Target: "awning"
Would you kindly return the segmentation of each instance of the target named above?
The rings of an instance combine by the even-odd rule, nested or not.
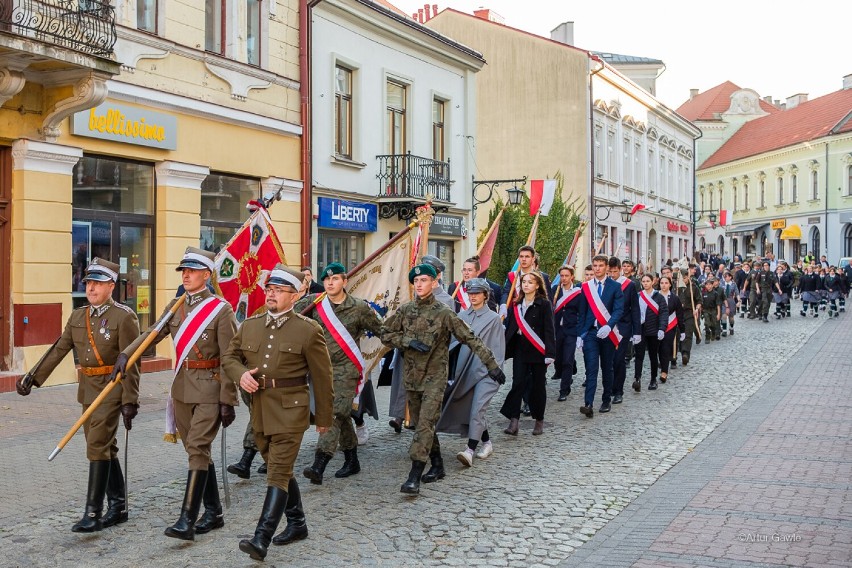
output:
[[[794,224],[787,227],[781,232],[780,238],[786,240],[801,240],[802,236],[802,231],[799,225]]]
[[[728,227],[726,230],[726,234],[729,235],[751,234],[758,232],[760,229],[768,227],[770,225],[767,223],[756,223],[758,224],[737,225]]]

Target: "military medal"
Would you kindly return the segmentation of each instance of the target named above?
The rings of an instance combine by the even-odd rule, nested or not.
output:
[[[209,337],[207,332],[203,332],[201,336],[200,337],[201,340],[207,340],[208,338]]]

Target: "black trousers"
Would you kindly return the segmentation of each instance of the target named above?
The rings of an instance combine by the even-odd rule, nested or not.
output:
[[[664,334],[664,339],[659,344],[659,348],[658,352],[659,358],[659,372],[668,374],[671,361],[674,353],[674,343],[678,333],[678,328],[676,327]]]
[[[623,336],[616,350],[613,363],[613,373],[614,373],[612,394],[624,396],[624,385],[626,377],[627,360],[629,356],[629,349],[631,345],[631,331],[630,326],[626,325],[618,324],[618,331]]]
[[[532,418],[538,420],[543,420],[546,406],[546,366],[543,361],[539,363],[526,363],[513,357],[513,375],[512,386],[500,411],[502,415],[509,419],[520,418],[520,410],[524,392],[529,386],[529,405]]]
[[[660,343],[656,336],[643,336],[641,342],[635,346],[635,369],[634,378],[640,381],[642,374],[642,370],[644,362],[644,357],[647,351],[651,368],[651,376],[652,380],[656,380],[658,372]]]
[[[559,333],[556,338],[556,351],[557,355],[554,363],[556,376],[561,378],[559,393],[561,395],[566,395],[570,392],[573,381],[573,377],[576,367],[576,349],[577,339],[576,335]]]

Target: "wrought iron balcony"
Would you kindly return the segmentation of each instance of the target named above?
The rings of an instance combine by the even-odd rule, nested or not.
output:
[[[110,4],[109,0],[0,0],[0,31],[10,33],[88,54],[106,57],[112,54],[117,37],[116,33],[114,8]]]
[[[377,175],[379,182],[379,198],[390,198],[424,200],[430,195],[435,201],[444,202],[450,202],[450,163],[412,155],[410,152],[406,154],[392,155],[378,155],[379,171]]]

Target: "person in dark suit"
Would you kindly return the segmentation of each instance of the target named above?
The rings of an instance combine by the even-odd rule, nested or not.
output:
[[[456,292],[457,288],[472,279],[478,278],[481,271],[479,255],[468,258],[464,261],[462,269],[462,280],[451,283],[446,291],[454,299],[454,312],[459,313],[470,308],[470,304],[464,286]],[[499,309],[501,292],[499,285],[487,280],[491,292],[488,296],[487,301],[487,306],[495,312]]]
[[[657,377],[659,361],[660,344],[664,337],[668,319],[668,304],[665,298],[653,288],[653,278],[647,274],[642,277],[643,290],[639,293],[639,300],[641,327],[641,334],[640,341],[635,344],[635,370],[633,387],[636,392],[641,392],[641,376],[645,353],[648,353],[651,369],[651,379],[648,389],[654,391],[657,387]]]
[[[543,425],[546,402],[546,368],[556,357],[556,348],[552,307],[547,298],[545,283],[539,272],[532,272],[523,275],[521,282],[522,295],[512,303],[506,321],[506,359],[513,358],[513,384],[500,411],[504,416],[510,419],[510,423],[504,433],[517,436],[523,395],[526,388],[530,386],[529,404],[532,416],[535,420],[533,435],[543,434]]]
[[[607,277],[608,257],[598,254],[592,260],[593,278],[582,285],[583,295],[580,302],[577,335],[577,349],[582,348],[586,370],[585,404],[580,410],[586,417],[593,418],[593,405],[596,392],[598,371],[602,373],[603,392],[600,412],[609,412],[611,408],[615,351],[620,340],[617,325],[621,319],[624,308],[623,293],[619,284]]]
[[[506,317],[509,304],[514,301],[522,295],[520,287],[520,278],[526,274],[536,271],[535,264],[536,253],[535,248],[529,245],[524,245],[519,249],[518,256],[518,271],[514,273],[512,280],[507,278],[502,289],[501,294],[502,302],[500,310],[500,315]],[[549,277],[543,273],[539,273],[544,282],[544,291],[550,290],[551,287]]]
[[[302,267],[302,273],[304,274],[307,287],[303,289],[305,290],[304,295],[315,294],[319,294],[324,292],[324,286],[320,283],[316,282],[313,278],[312,269],[308,266]]]
[[[622,262],[616,257],[610,257],[608,264],[610,277],[621,287],[624,299],[624,307],[622,317],[616,326],[623,339],[616,350],[614,362],[613,404],[619,404],[623,402],[624,389],[629,347],[632,339],[640,334],[640,315],[638,301],[638,292],[633,281],[623,275],[621,271]]]
[[[667,306],[668,317],[666,321],[665,334],[659,349],[660,381],[664,384],[668,377],[669,365],[673,357],[676,338],[685,339],[685,322],[683,306],[681,300],[673,291],[673,282],[671,277],[663,276],[660,280],[660,293],[665,299]]]
[[[560,385],[558,401],[565,401],[570,393],[573,380],[573,376],[576,372],[576,331],[578,319],[578,309],[581,290],[574,282],[574,271],[572,267],[566,265],[559,268],[559,284],[553,295],[554,299],[554,320],[556,340],[556,359],[554,363],[555,373],[554,379],[560,379]]]

